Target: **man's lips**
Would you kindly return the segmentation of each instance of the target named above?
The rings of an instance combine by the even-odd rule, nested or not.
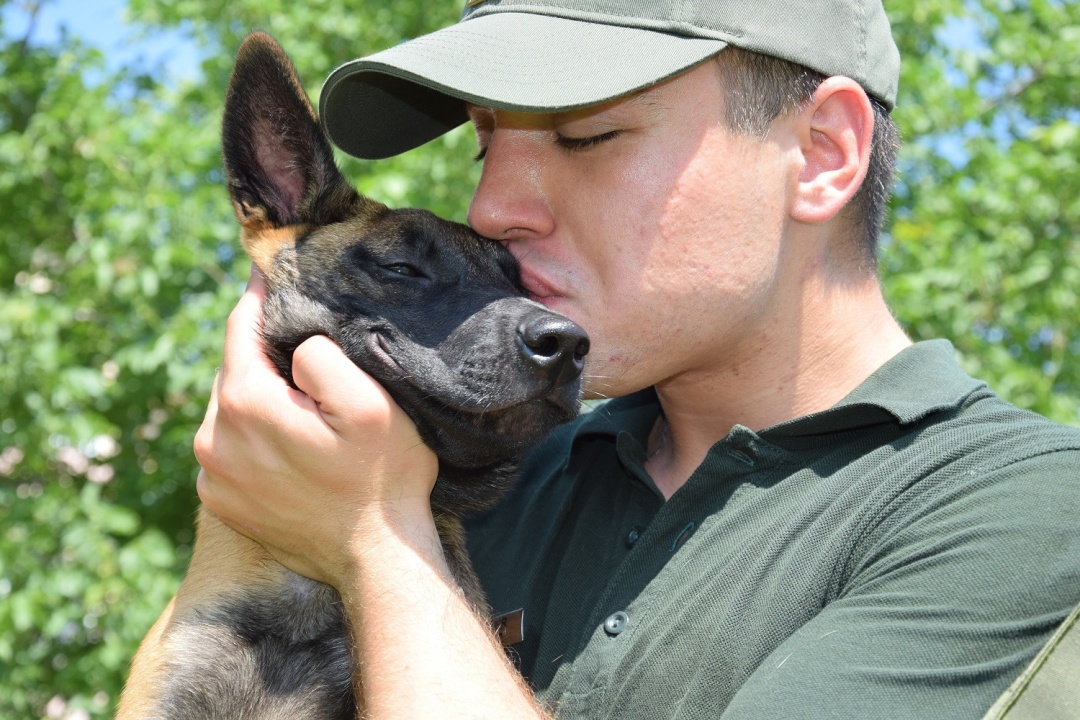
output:
[[[532,300],[543,303],[546,300],[554,299],[562,294],[548,281],[526,267],[521,267],[521,283]]]

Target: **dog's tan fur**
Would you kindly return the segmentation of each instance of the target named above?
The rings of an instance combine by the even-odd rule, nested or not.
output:
[[[242,222],[241,231],[241,245],[262,273],[275,272],[274,258],[284,249],[293,247],[297,239],[311,230],[308,226],[298,225],[276,228],[259,221]],[[241,218],[241,210],[237,207],[237,218]]]
[[[141,644],[132,665],[131,673],[121,699],[117,720],[137,720],[154,717],[156,690],[169,662],[181,662],[190,648],[184,634],[182,621],[224,599],[254,588],[277,586],[287,581],[287,571],[272,558],[260,545],[225,526],[219,518],[205,508],[200,508],[193,554],[187,573],[177,593]]]

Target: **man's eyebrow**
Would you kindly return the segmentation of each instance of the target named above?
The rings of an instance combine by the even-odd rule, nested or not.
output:
[[[659,100],[656,98],[654,93],[650,93],[648,89],[636,93],[628,98],[626,103],[649,108],[661,106]]]

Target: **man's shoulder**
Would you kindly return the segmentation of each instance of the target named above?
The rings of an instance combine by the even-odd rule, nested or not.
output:
[[[1015,567],[1061,564],[1065,556],[1052,557],[1045,552],[1047,547],[1069,548],[1068,572],[1074,572],[1080,553],[1074,509],[1080,504],[1080,429],[1051,421],[1040,415],[1016,407],[983,386],[955,408],[930,415],[907,428],[906,434],[891,443],[885,467],[880,472],[881,491],[873,508],[866,508],[873,516],[859,545],[910,549],[936,543],[945,548],[969,543],[1004,562],[1007,555]],[[1076,598],[1068,593],[1064,601],[1075,604]]]
[[[937,340],[917,343],[898,355],[838,405],[837,409],[862,412],[866,430],[886,417],[897,425],[898,435],[890,441],[910,455],[930,457],[944,469],[975,463],[981,472],[1058,453],[1071,455],[1080,449],[1080,428],[1054,422],[1034,412],[1022,409],[1004,399],[986,383],[967,374],[960,365],[960,358],[949,341]]]
[[[1040,414],[1019,408],[1003,399],[989,388],[984,386],[975,391],[954,410],[930,418],[912,427],[912,434],[918,437],[920,446],[935,448],[946,457],[963,454],[979,456],[984,469],[1009,466],[1018,463],[1037,463],[1040,457],[1049,460],[1055,455],[1060,455],[1059,460],[1076,463],[1080,471],[1080,428],[1051,421]]]
[[[905,433],[893,442],[892,470],[884,473],[897,492],[884,506],[891,511],[902,505],[928,512],[933,508],[945,513],[961,512],[970,522],[989,523],[996,514],[1006,514],[1021,524],[1037,523],[1059,514],[1058,510],[1080,504],[1080,428],[1060,424],[1009,403],[983,385],[956,407],[933,414],[907,427]]]

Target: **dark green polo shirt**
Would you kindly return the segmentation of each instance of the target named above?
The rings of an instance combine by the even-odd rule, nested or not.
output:
[[[949,342],[918,343],[899,354],[834,408],[756,432],[738,425],[716,445],[686,484],[666,502],[643,469],[645,440],[659,408],[651,390],[609,402],[555,433],[526,459],[520,484],[497,509],[470,523],[470,548],[495,613],[525,608],[524,638],[512,651],[539,699],[565,718],[859,718],[979,718],[1022,670],[1080,599],[1080,432],[1014,408],[960,370]]]

